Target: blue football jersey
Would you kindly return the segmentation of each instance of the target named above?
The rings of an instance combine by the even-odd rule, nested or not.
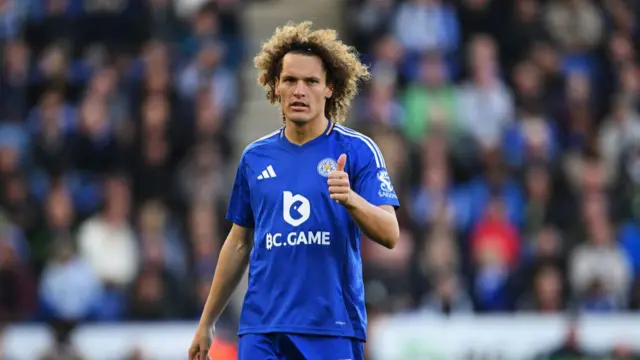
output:
[[[254,243],[250,256],[248,288],[241,314],[239,334],[277,332],[350,337],[366,340],[366,317],[361,255],[361,232],[344,207],[330,198],[327,182],[328,173],[335,169],[338,157],[345,152],[347,156],[345,170],[349,175],[352,189],[372,204],[400,206],[385,166],[385,162],[377,145],[369,138],[353,130],[330,122],[326,131],[320,136],[302,146],[291,143],[284,135],[284,128],[270,134],[249,145],[241,156],[226,218],[238,225],[254,229]]]

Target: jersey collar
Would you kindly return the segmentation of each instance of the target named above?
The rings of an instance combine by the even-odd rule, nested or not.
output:
[[[329,120],[327,127],[321,135],[302,145],[295,144],[291,142],[287,139],[285,135],[285,131],[286,125],[280,129],[280,139],[282,143],[289,147],[299,150],[305,149],[311,147],[320,142],[321,142],[330,135],[333,131],[335,125],[334,121]]]

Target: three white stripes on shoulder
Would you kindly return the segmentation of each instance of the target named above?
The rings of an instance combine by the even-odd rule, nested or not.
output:
[[[273,165],[268,165],[266,169],[262,171],[261,175],[260,175],[256,178],[259,180],[265,179],[274,178],[276,177],[276,174],[272,166]]]

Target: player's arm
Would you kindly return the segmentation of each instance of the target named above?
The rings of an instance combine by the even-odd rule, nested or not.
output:
[[[336,170],[329,174],[328,184],[331,197],[345,207],[361,230],[372,240],[390,249],[397,244],[400,232],[395,212],[395,207],[399,206],[398,200],[388,177],[380,179],[379,174],[386,175],[386,171],[382,166],[381,154],[374,154],[361,160],[354,159],[352,164],[354,171],[357,175],[352,187],[348,173],[344,171],[347,159],[346,154],[342,154],[338,160]]]
[[[397,243],[400,235],[399,227],[394,207],[389,205],[384,205],[376,206],[370,203],[356,192],[352,190],[349,196],[349,201],[345,207],[364,234],[372,240],[389,249],[393,249]]]
[[[247,268],[252,244],[250,229],[234,224],[223,245],[218,260],[218,262],[208,297],[205,304],[200,321],[200,326],[208,329],[212,327],[223,311],[242,278]]]
[[[250,190],[245,171],[247,170],[245,153],[239,164],[228,207],[226,218],[234,224],[222,247],[208,298],[203,311],[200,322],[201,326],[211,327],[221,314],[239,283],[248,265],[250,254],[253,244],[251,233],[254,226],[254,221],[250,195]]]

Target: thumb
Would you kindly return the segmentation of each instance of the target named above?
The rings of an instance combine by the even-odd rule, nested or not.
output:
[[[336,170],[337,171],[344,171],[345,166],[347,158],[346,154],[342,153],[344,154],[341,154],[337,161]]]

